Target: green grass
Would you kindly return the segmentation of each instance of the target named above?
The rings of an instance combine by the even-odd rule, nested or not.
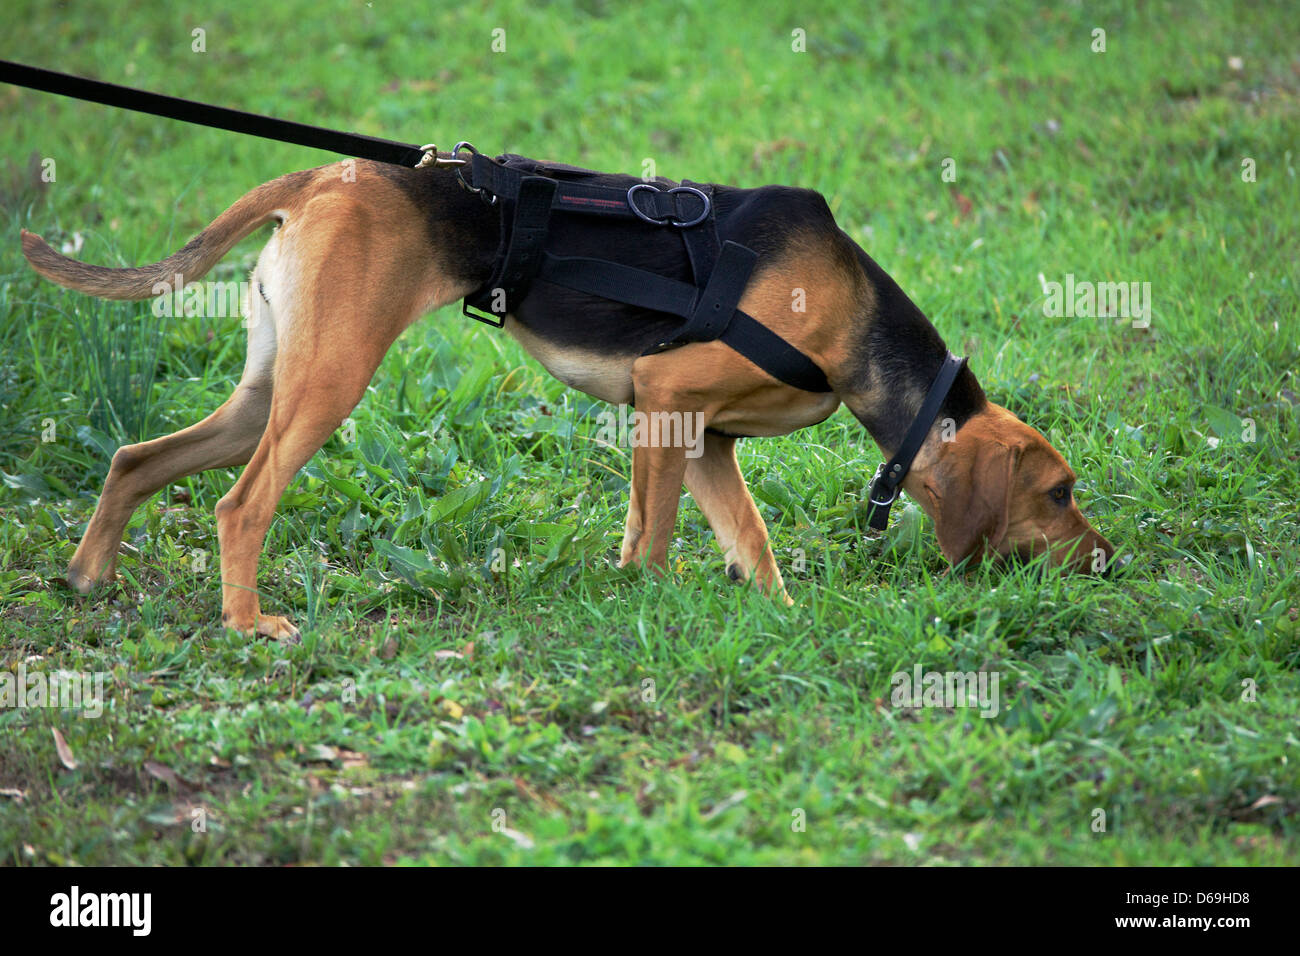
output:
[[[268,536],[260,580],[267,611],[290,614],[305,630],[297,648],[238,638],[221,630],[213,506],[236,472],[213,472],[176,484],[141,509],[129,529],[120,586],[84,601],[59,585],[117,445],[191,425],[229,395],[243,362],[239,319],[154,320],[148,303],[101,304],[36,280],[17,250],[21,225],[57,243],[82,235],[84,260],[137,265],[169,253],[255,184],[331,156],[0,87],[0,473],[0,653],[9,671],[106,673],[108,707],[98,720],[53,708],[0,709],[0,789],[0,851],[12,863],[1244,863],[1298,863],[1300,679],[1296,252],[1300,74],[1285,4],[938,5],[863,12],[844,4],[497,3],[494,7],[273,1],[194,16],[159,3],[9,4],[0,56],[184,96],[417,143],[458,141],[613,170],[749,185],[780,181],[821,189],[841,221],[970,360],[991,396],[1043,431],[1077,469],[1084,512],[1133,562],[1112,580],[1071,579],[1036,567],[949,575],[926,521],[910,506],[884,537],[865,531],[862,504],[879,452],[847,412],[788,438],[742,442],[741,455],[797,606],[786,610],[727,580],[706,522],[685,496],[669,581],[613,570],[626,504],[627,452],[596,443],[600,405],[550,379],[510,341],[446,309],[411,329],[388,355],[355,415],[355,440],[336,435],[291,486]],[[1040,280],[1070,274],[1095,281],[1150,282],[1155,305],[1149,331],[1108,319],[1046,319]],[[891,707],[891,674],[921,668],[1001,673],[1001,712]],[[214,277],[241,278],[264,235],[238,246]],[[55,753],[57,728],[78,763],[68,770]],[[206,29],[207,53],[190,52],[193,28]],[[1091,52],[1093,28],[1107,29],[1107,52]],[[791,30],[806,30],[807,53],[791,52]],[[495,27],[506,28],[507,52],[490,52]],[[54,184],[28,171],[54,158]]]

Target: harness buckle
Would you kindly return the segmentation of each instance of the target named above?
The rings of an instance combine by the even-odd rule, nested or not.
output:
[[[643,212],[637,205],[634,196],[638,190],[647,190],[657,194],[663,192],[650,183],[638,183],[630,187],[627,194],[627,203],[637,217],[648,223],[656,225],[670,225],[680,228],[688,228],[699,224],[708,216],[711,204],[709,196],[701,190],[693,187],[681,186],[667,190],[667,194],[682,193],[692,194],[702,201],[702,209],[698,216],[689,220],[682,220],[671,211],[662,219],[656,219]]]
[[[474,307],[476,311],[471,311],[472,306],[466,301],[462,303],[462,314],[467,317],[497,329],[504,328],[505,316],[498,316],[493,313],[487,313]]]

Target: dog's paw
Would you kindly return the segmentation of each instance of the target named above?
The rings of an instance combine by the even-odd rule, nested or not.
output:
[[[256,635],[268,637],[287,644],[300,644],[301,636],[299,629],[286,617],[276,616],[259,615],[256,628]]]
[[[94,590],[102,586],[113,584],[117,579],[115,568],[111,566],[96,576],[87,573],[75,567],[69,567],[65,575],[65,580],[69,587],[82,596],[88,595]]]
[[[94,588],[97,582],[90,576],[70,569],[66,574],[65,579],[69,587],[82,596],[88,595]]]
[[[223,618],[223,625],[244,637],[267,637],[288,644],[300,643],[300,632],[287,617],[257,614],[255,625],[233,620],[228,616]]]

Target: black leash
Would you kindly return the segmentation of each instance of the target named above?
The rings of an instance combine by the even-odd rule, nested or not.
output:
[[[212,105],[24,65],[0,59],[0,82],[191,123],[408,167],[419,165],[429,149],[394,141],[324,128]]]
[[[932,384],[898,451],[890,461],[880,465],[868,488],[869,512],[868,525],[876,530],[884,531],[888,524],[889,512],[898,495],[900,486],[909,471],[957,377],[967,360],[947,352],[944,363]],[[888,493],[888,498],[882,498],[881,493]]]

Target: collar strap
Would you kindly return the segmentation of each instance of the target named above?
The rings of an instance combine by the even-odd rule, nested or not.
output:
[[[868,488],[869,508],[868,526],[882,532],[887,528],[890,508],[897,498],[901,485],[909,471],[957,377],[968,360],[954,355],[949,351],[938,374],[932,383],[919,411],[909,427],[899,451],[890,461],[879,466]]]

